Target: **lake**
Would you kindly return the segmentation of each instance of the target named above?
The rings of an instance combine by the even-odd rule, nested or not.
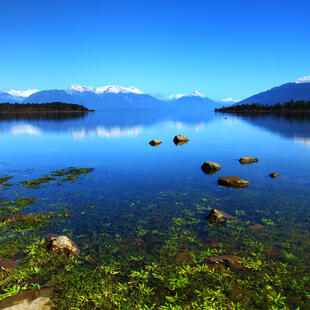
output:
[[[167,285],[155,283],[159,276],[148,280],[155,293],[132,297],[136,306],[139,299],[145,304],[158,304],[154,309],[180,309],[176,308],[163,308],[167,302],[185,309],[191,302],[193,309],[224,305],[230,302],[239,303],[241,309],[296,309],[310,309],[310,207],[310,116],[238,115],[216,113],[199,108],[185,109],[134,110],[108,110],[85,114],[49,115],[0,115],[0,143],[1,147],[0,176],[13,176],[8,182],[14,184],[3,188],[1,196],[9,200],[24,197],[35,197],[35,203],[26,206],[21,213],[58,212],[65,211],[69,215],[53,222],[51,226],[36,232],[39,237],[48,232],[66,235],[77,243],[84,256],[95,257],[97,263],[117,266],[128,277],[123,281],[128,283],[140,276],[129,274],[153,263],[161,266]],[[208,257],[227,254],[241,257],[244,271],[221,265],[211,280],[204,274],[202,278],[181,274],[183,278],[172,278],[185,265],[194,266],[205,263]],[[42,184],[35,188],[30,188],[19,182],[50,176],[53,171],[71,167],[93,169],[92,171],[64,181],[60,177]],[[222,210],[238,218],[219,227],[210,224],[205,218],[213,208]],[[236,176],[249,181],[249,187],[240,189],[219,186],[216,179],[227,176]],[[214,174],[206,174],[200,169],[204,161],[213,161],[221,164],[221,170]],[[237,159],[244,156],[258,157],[260,162],[242,166]],[[189,142],[183,145],[175,145],[172,140],[177,133],[189,137]],[[149,141],[156,138],[164,142],[156,147],[149,146]],[[268,176],[273,171],[281,174],[276,180]],[[219,289],[224,290],[211,302],[211,298]],[[165,296],[174,297],[176,292],[181,298],[173,301]],[[59,292],[60,299],[66,300],[64,295]],[[212,293],[206,291],[208,282]],[[87,302],[79,307],[87,309]],[[134,306],[127,301],[129,309]]]

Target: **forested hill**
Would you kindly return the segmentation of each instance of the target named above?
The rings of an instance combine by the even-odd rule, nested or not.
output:
[[[251,104],[235,105],[228,107],[224,107],[219,109],[215,109],[216,112],[240,113],[251,113],[268,112],[275,113],[298,112],[310,112],[310,101],[306,101],[302,100],[297,101],[291,100],[291,101],[283,103],[283,104],[278,103],[274,105],[267,105],[255,103]]]
[[[11,112],[9,113],[23,112],[27,113],[28,112],[33,112],[31,113],[40,112],[90,112],[94,110],[89,110],[85,107],[83,105],[63,103],[64,102],[52,102],[50,103],[44,103],[40,104],[32,103],[28,103],[24,104],[16,103],[15,104],[7,103],[0,104],[0,113],[4,113]]]

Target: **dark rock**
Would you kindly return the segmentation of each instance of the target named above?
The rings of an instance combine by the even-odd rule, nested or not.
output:
[[[218,184],[224,186],[229,187],[240,188],[244,188],[249,186],[249,182],[240,178],[236,176],[232,176],[228,177],[220,177],[218,180]]]
[[[64,254],[68,256],[78,256],[80,255],[80,251],[77,245],[67,237],[66,236],[62,236],[52,235],[50,238],[46,239],[46,247],[53,252],[54,252],[58,254]]]
[[[208,161],[206,161],[206,163],[205,161],[201,167],[202,171],[206,173],[207,174],[211,174],[215,173],[221,169],[221,166],[218,164],[214,162]]]
[[[178,136],[175,136],[173,140],[176,145],[182,145],[188,142],[189,140],[186,136],[180,135],[176,135]]]
[[[233,255],[223,255],[219,256],[212,256],[206,259],[206,263],[209,264],[220,264],[224,266],[225,267],[229,267],[238,270],[242,270],[245,268],[243,264],[239,261],[241,261],[241,258],[237,256]]]
[[[211,224],[220,225],[224,224],[227,220],[238,220],[238,218],[228,214],[228,213],[225,212],[217,209],[213,209],[213,211],[212,209],[207,217],[206,215],[206,218]]]
[[[0,302],[0,309],[9,310],[48,310],[56,307],[55,306],[50,299],[53,293],[53,288],[48,287],[48,288],[39,289],[35,290],[22,291],[13,296],[8,297],[1,301]]]
[[[240,163],[241,164],[248,164],[255,163],[259,161],[259,159],[254,157],[243,157],[238,160]]]
[[[152,146],[157,146],[161,144],[163,142],[157,139],[154,139],[152,140],[148,143]]]
[[[274,173],[270,173],[269,176],[272,178],[276,178],[281,175],[279,173],[273,172]]]
[[[176,254],[174,258],[175,263],[179,264],[182,263],[188,262],[191,261],[192,257],[189,253],[185,252],[181,252],[177,254]]]

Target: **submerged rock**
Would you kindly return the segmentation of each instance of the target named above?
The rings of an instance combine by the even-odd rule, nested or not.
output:
[[[188,262],[191,261],[192,257],[189,253],[185,252],[181,252],[177,254],[176,254],[174,258],[175,263],[179,264],[182,263]]]
[[[152,146],[157,146],[161,144],[163,142],[157,139],[154,139],[152,140],[148,143]]]
[[[259,159],[254,157],[243,157],[238,160],[241,164],[248,164],[255,163],[259,161]]]
[[[80,255],[80,251],[77,245],[71,240],[67,237],[62,235],[63,236],[52,235],[50,238],[46,239],[46,247],[53,252],[60,254],[65,254],[69,256],[78,256]]]
[[[258,223],[254,224],[247,227],[252,230],[258,230],[263,229],[266,227],[264,225]]]
[[[275,248],[270,248],[265,250],[265,254],[272,256],[276,256],[275,257],[281,256],[284,252],[285,254],[285,250],[280,248],[274,247]]]
[[[274,173],[270,173],[269,176],[272,178],[276,178],[281,175],[279,173],[273,172]]]
[[[24,291],[20,292],[15,295],[6,298],[0,302],[0,309],[9,310],[47,310],[55,308],[55,306],[50,299],[53,293],[53,288],[45,288],[43,289],[32,290]]]
[[[176,136],[175,136],[173,140],[176,145],[182,145],[188,142],[189,140],[190,139],[183,135],[178,135]]]
[[[238,218],[231,215],[223,211],[217,209],[213,209],[213,211],[212,209],[207,217],[206,215],[206,218],[211,224],[220,225],[224,224],[227,220],[238,220]]]
[[[202,171],[206,173],[207,174],[211,174],[215,173],[221,169],[221,166],[217,163],[209,161],[205,161],[201,167]]]
[[[17,214],[18,215],[13,215],[8,217],[3,220],[3,223],[6,224],[13,223],[19,221],[23,221],[32,217],[33,217],[33,214],[29,214],[25,215]]]
[[[241,258],[237,256],[233,255],[221,255],[219,256],[212,256],[206,259],[206,263],[210,265],[211,264],[219,264],[225,267],[229,267],[238,270],[242,270],[245,268],[243,264],[241,262]]]
[[[218,184],[224,186],[237,188],[241,188],[248,187],[249,183],[247,180],[244,180],[240,178],[237,176],[230,176],[228,177],[220,177],[218,180]]]
[[[6,258],[2,257],[2,259],[0,256],[0,273],[1,271],[12,272],[14,270],[20,261]]]

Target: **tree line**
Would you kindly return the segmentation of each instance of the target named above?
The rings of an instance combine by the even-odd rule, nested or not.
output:
[[[11,104],[13,103],[4,103],[0,104],[0,112],[88,112],[91,110],[88,110],[85,106],[76,104],[65,103],[61,102],[52,102],[50,103],[40,103],[42,104],[34,103],[29,103],[23,104],[17,103]]]
[[[235,105],[228,107],[224,107],[217,109],[214,110],[217,112],[231,112],[236,113],[241,112],[245,113],[252,112],[273,112],[277,113],[278,112],[282,113],[289,112],[310,112],[310,101],[301,100],[297,100],[297,101],[292,100],[284,103],[278,103],[274,105],[271,105],[255,103],[251,104]]]

